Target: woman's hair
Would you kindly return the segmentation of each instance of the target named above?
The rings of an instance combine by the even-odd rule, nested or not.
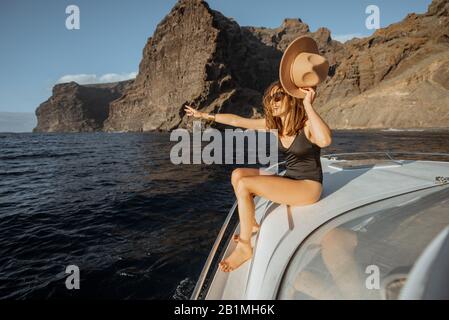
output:
[[[263,103],[267,127],[269,129],[277,129],[279,134],[283,135],[291,136],[296,134],[304,127],[307,117],[302,101],[302,99],[296,98],[288,94],[283,88],[280,82],[277,79],[275,82],[271,83],[265,91],[263,98]],[[281,101],[282,107],[286,106],[288,111],[285,127],[283,127],[280,117],[274,117],[272,113],[272,105],[274,102],[271,96],[278,92],[283,93],[283,96]]]

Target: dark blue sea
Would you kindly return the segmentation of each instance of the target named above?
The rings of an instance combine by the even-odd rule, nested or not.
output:
[[[19,299],[69,299],[78,298],[101,299],[188,299],[205,261],[229,209],[235,200],[230,180],[232,170],[243,165],[173,165],[170,160],[170,149],[176,142],[170,142],[169,133],[84,133],[62,134],[0,133],[0,298]],[[386,151],[423,152],[449,152],[449,131],[434,130],[410,131],[353,130],[349,131],[334,131],[333,144],[321,153]],[[80,290],[67,290],[65,284],[67,265],[77,265],[80,270]]]

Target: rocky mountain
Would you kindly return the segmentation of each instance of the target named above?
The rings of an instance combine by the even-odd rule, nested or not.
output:
[[[332,40],[330,30],[326,28],[319,28],[316,32],[311,32],[308,25],[298,18],[288,18],[283,21],[280,27],[274,29],[261,27],[241,27],[250,32],[263,43],[268,46],[273,47],[282,53],[292,41],[297,37],[303,35],[308,35],[314,38],[317,42],[321,54],[325,55],[330,64],[330,71],[329,73],[332,77],[338,62],[342,58],[344,45],[338,41]],[[280,61],[276,60],[272,62],[278,65]]]
[[[120,97],[134,80],[128,80],[114,83],[100,84],[80,85],[75,82],[57,84],[53,88],[51,97],[37,108],[35,113],[38,121],[37,125],[32,132],[85,132],[98,131],[102,130],[104,122],[108,116],[109,112],[109,103],[114,100]]]
[[[319,112],[332,128],[378,128],[449,127],[449,0],[434,0],[425,14],[410,14],[402,21],[376,31],[372,36],[361,39],[354,39],[344,44],[343,49],[337,57],[337,66],[334,73],[320,88],[316,103]]]
[[[331,64],[328,79],[318,87],[318,94],[314,107],[332,128],[374,128],[449,127],[449,0],[434,0],[425,14],[410,14],[402,21],[376,31],[372,36],[360,39],[354,39],[343,44],[332,39],[330,30],[322,27],[312,33],[307,25],[299,19],[285,19],[278,28],[240,26],[233,20],[212,9],[203,0],[179,0],[169,13],[158,25],[144,47],[137,77],[113,99],[103,91],[101,106],[90,104],[96,93],[92,92],[91,99],[79,98],[74,92],[82,87],[72,83],[69,87],[55,87],[53,97],[39,107],[36,113],[42,120],[38,126],[42,131],[62,130],[75,131],[103,130],[108,131],[138,131],[169,130],[180,127],[191,128],[192,120],[184,114],[183,105],[188,103],[205,112],[232,113],[248,117],[263,117],[261,98],[265,88],[278,77],[278,68],[282,53],[292,40],[301,35],[311,35],[318,43],[321,53],[327,57]],[[213,123],[218,128],[226,127]],[[92,106],[86,109],[80,105]]]
[[[327,81],[319,86],[315,107],[332,128],[374,128],[447,127],[449,123],[449,68],[449,21],[447,0],[434,0],[425,14],[409,14],[403,21],[378,30],[370,37],[352,40],[343,44],[331,39],[331,32],[323,27],[312,33],[307,25],[299,19],[285,19],[279,28],[241,27],[234,21],[209,8],[205,2],[198,0],[181,0],[158,26],[153,36],[147,43],[134,87],[125,96],[111,104],[110,117],[107,121],[106,130],[121,130],[144,131],[157,129],[168,130],[178,127],[188,127],[193,122],[185,117],[182,111],[182,105],[188,102],[207,112],[230,112],[246,116],[261,117],[261,96],[265,87],[278,76],[278,66],[283,51],[294,38],[306,34],[312,36],[318,43],[321,53],[327,57],[331,66]]]
[[[278,65],[272,62],[280,60],[281,52],[272,47],[265,45],[250,32],[242,28],[234,21],[211,9],[206,2],[199,0],[180,0],[171,11],[158,25],[153,36],[149,38],[143,51],[143,56],[135,82],[123,97],[111,103],[110,115],[105,124],[105,129],[109,131],[121,130],[132,131],[167,130],[191,125],[192,121],[185,116],[182,108],[185,103],[189,103],[204,111],[223,112],[230,112],[249,117],[260,116],[262,110],[260,92],[276,78]]]

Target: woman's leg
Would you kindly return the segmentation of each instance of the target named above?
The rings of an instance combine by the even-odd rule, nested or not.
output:
[[[250,237],[255,219],[255,206],[252,194],[246,190],[243,190],[241,186],[241,182],[239,182],[235,190],[238,204],[238,210],[240,226],[240,230],[239,241],[235,249],[227,259],[220,262],[219,266],[221,270],[226,272],[231,271],[253,256],[252,255],[252,248],[250,242]]]
[[[248,176],[240,178],[236,190],[238,204],[240,224],[240,236],[241,242],[238,243],[235,249],[228,258],[220,262],[220,266],[223,271],[231,271],[239,266],[253,255],[251,245],[248,244],[251,234],[252,219],[255,214],[255,208],[252,194],[260,196],[277,203],[291,205],[291,206],[311,204],[319,200],[322,190],[321,184],[315,181],[309,180],[296,180],[274,175],[260,175],[256,176]]]
[[[249,192],[272,201],[276,203],[289,205],[292,206],[312,204],[319,200],[322,190],[322,186],[319,182],[312,180],[297,180],[275,175],[275,176],[261,176],[256,176],[244,177],[240,179],[239,186],[237,192]]]
[[[238,168],[233,170],[231,177],[231,182],[235,193],[237,196],[237,187],[239,182],[241,178],[251,176],[257,176],[263,174],[265,175],[269,173],[267,173],[261,170],[254,168]],[[252,232],[256,232],[260,227],[257,222],[254,214],[252,221],[253,227]]]
[[[255,168],[236,168],[238,169],[234,169],[231,175],[231,182],[235,192],[236,192],[237,187],[239,182],[241,178],[249,176],[269,175],[273,175],[275,174],[268,171]]]

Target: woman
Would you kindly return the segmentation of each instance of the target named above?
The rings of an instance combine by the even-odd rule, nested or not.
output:
[[[232,173],[231,181],[237,199],[240,224],[240,235],[235,237],[237,243],[236,247],[229,257],[220,262],[220,269],[225,272],[233,271],[246,261],[252,257],[251,234],[257,232],[259,228],[255,219],[255,205],[253,199],[255,195],[265,198],[277,203],[293,206],[313,204],[319,200],[322,192],[322,172],[320,158],[320,149],[331,145],[331,131],[329,127],[317,113],[312,106],[315,96],[315,90],[310,87],[297,87],[294,96],[285,91],[285,78],[282,84],[278,81],[274,82],[266,89],[263,99],[265,118],[261,119],[250,119],[231,114],[215,114],[214,120],[220,123],[243,128],[259,130],[272,130],[278,137],[279,150],[287,154],[286,160],[287,166],[286,176],[270,175],[261,174],[260,169],[250,168],[237,168]],[[189,106],[185,106],[185,112],[190,117],[210,119],[211,115],[199,111]]]

